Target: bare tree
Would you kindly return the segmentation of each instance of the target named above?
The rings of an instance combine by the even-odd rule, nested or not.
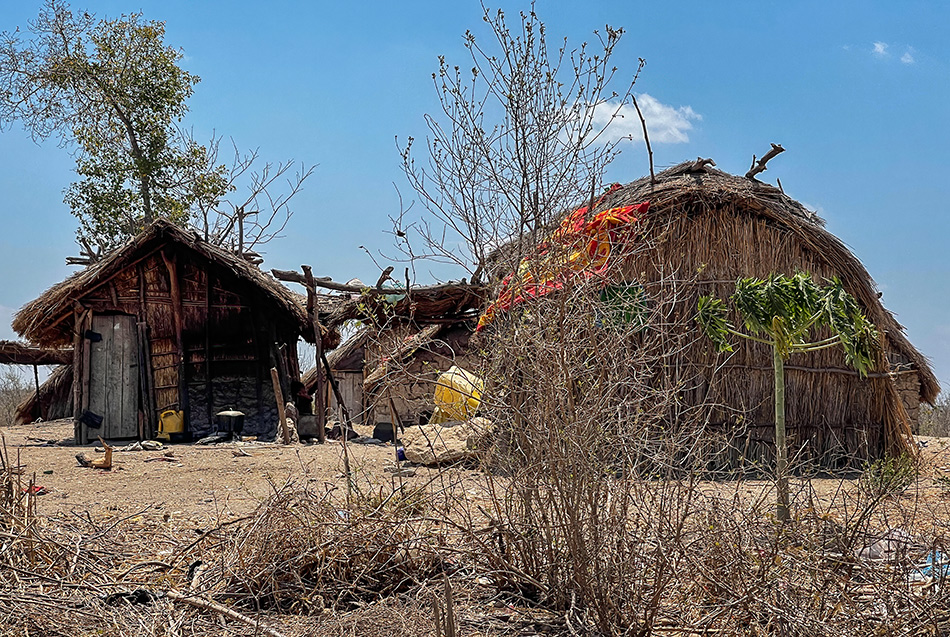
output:
[[[464,267],[477,282],[481,278],[488,256],[502,243],[512,241],[517,248],[534,244],[553,219],[597,189],[605,168],[618,155],[617,141],[609,142],[603,135],[610,121],[630,99],[636,76],[618,90],[612,90],[617,69],[611,62],[624,30],[606,26],[603,31],[594,31],[594,43],[571,48],[565,39],[556,49],[548,44],[545,27],[533,9],[521,14],[518,28],[510,28],[502,11],[492,12],[483,5],[484,18],[491,35],[484,44],[469,30],[463,39],[471,58],[471,68],[453,65],[440,56],[438,72],[432,74],[442,113],[426,116],[429,134],[426,142],[427,158],[417,161],[412,137],[401,149],[404,171],[429,215],[412,223],[402,214],[393,221],[401,249],[411,258],[434,258]],[[411,254],[405,248],[417,232],[423,246]],[[594,112],[609,108],[611,116],[604,125]]]
[[[199,202],[195,223],[207,241],[231,247],[242,254],[263,245],[280,236],[293,214],[289,203],[300,192],[315,168],[301,163],[298,167],[294,161],[260,163],[259,151],[242,152],[232,140],[233,156],[228,167],[220,166],[226,182],[226,195],[217,199]],[[221,137],[215,137],[210,144],[210,162],[213,166],[219,160]]]

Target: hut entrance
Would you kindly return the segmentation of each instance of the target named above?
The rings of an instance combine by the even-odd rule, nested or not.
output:
[[[88,387],[88,411],[103,418],[98,431],[88,430],[85,436],[94,440],[97,434],[106,439],[138,438],[138,411],[139,377],[135,319],[130,315],[93,315],[91,333],[87,334],[90,344]]]

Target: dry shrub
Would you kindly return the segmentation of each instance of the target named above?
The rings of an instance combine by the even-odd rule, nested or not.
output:
[[[649,627],[655,621],[660,599],[672,581],[682,559],[684,523],[697,512],[695,452],[707,409],[685,406],[682,395],[695,376],[682,356],[692,336],[684,317],[675,316],[676,295],[644,290],[636,284],[615,283],[613,297],[602,294],[603,283],[577,281],[567,292],[525,302],[491,329],[484,375],[487,380],[485,414],[494,422],[506,449],[492,458],[508,477],[493,481],[492,517],[496,528],[496,550],[481,556],[501,588],[541,604],[569,612],[577,612],[605,635],[622,627]]]
[[[212,572],[202,577],[202,581],[215,581],[215,594],[255,610],[271,609],[302,614],[319,613],[325,608],[348,609],[360,603],[373,602],[400,593],[442,569],[431,534],[426,544],[419,540],[425,533],[419,521],[392,512],[393,508],[350,509],[341,508],[309,491],[288,487],[279,490],[261,506],[252,518],[227,539],[225,547],[217,551],[212,562]]]
[[[16,407],[29,396],[32,390],[27,380],[14,365],[0,365],[0,426],[12,424],[15,418]]]
[[[933,406],[927,405],[922,405],[921,408],[919,422],[919,434],[925,436],[946,437],[950,436],[950,393],[944,392],[937,398],[936,402]]]

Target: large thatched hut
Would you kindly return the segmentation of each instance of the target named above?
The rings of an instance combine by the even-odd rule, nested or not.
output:
[[[752,178],[731,175],[708,166],[706,161],[684,162],[656,175],[611,188],[588,214],[648,203],[648,207],[638,208],[633,248],[614,262],[607,276],[613,283],[641,286],[648,303],[651,295],[669,295],[673,285],[676,289],[676,307],[669,323],[697,331],[693,318],[701,294],[729,298],[739,277],[766,277],[773,273],[810,272],[816,280],[838,276],[880,331],[883,345],[877,368],[865,379],[849,368],[838,348],[797,355],[786,366],[788,442],[796,457],[827,468],[858,467],[868,459],[905,449],[921,401],[932,402],[939,392],[939,384],[925,357],[909,342],[902,327],[880,301],[881,294],[859,259],[824,227],[823,220],[777,188]],[[773,447],[773,374],[770,351],[766,345],[742,343],[729,357],[716,354],[705,340],[697,337],[681,358],[695,376],[682,383],[684,404],[712,405],[705,427],[718,440],[730,441],[718,460],[733,464],[754,460],[769,461]],[[508,244],[495,253],[497,275],[508,273],[525,247]]]
[[[74,348],[69,371],[53,374],[58,386],[70,384],[69,398],[76,421],[76,441],[83,444],[102,436],[108,440],[153,437],[161,414],[170,411],[182,412],[187,432],[197,437],[212,430],[214,414],[230,407],[246,413],[245,432],[265,436],[276,429],[277,413],[270,369],[277,368],[284,393],[300,374],[296,348],[299,336],[313,343],[313,328],[301,303],[301,298],[237,254],[202,240],[198,235],[159,219],[121,248],[51,288],[16,314],[12,326],[24,339],[44,348]],[[325,347],[335,346],[339,336],[330,331],[322,335]]]

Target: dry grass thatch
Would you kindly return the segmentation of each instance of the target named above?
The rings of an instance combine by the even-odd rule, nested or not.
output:
[[[461,322],[475,317],[485,301],[489,292],[486,287],[462,282],[452,282],[438,285],[413,287],[407,295],[401,290],[392,290],[391,294],[381,295],[375,291],[369,291],[358,298],[343,304],[332,312],[327,322],[332,326],[338,326],[349,320],[357,319],[370,320],[381,325],[396,319],[423,324],[440,324]]]
[[[32,347],[15,341],[0,341],[0,364],[31,365],[55,365],[71,363],[73,354],[72,349],[47,349]]]
[[[808,270],[815,278],[839,277],[882,333],[882,353],[870,378],[862,378],[846,364],[842,353],[834,348],[790,359],[786,376],[787,394],[796,398],[788,402],[787,415],[793,445],[800,448],[803,461],[817,460],[825,468],[853,467],[886,451],[897,454],[909,449],[910,417],[920,401],[932,402],[939,393],[939,384],[926,358],[910,343],[896,319],[880,302],[880,294],[866,269],[839,239],[825,229],[823,220],[774,186],[709,168],[699,162],[685,162],[656,175],[656,182],[647,177],[610,190],[596,204],[593,212],[649,202],[649,209],[638,221],[637,240],[616,256],[608,277],[613,284],[642,286],[647,299],[676,300],[667,320],[672,329],[696,329],[693,320],[700,295],[731,296],[738,278]],[[772,354],[764,345],[744,344],[728,357],[716,355],[705,341],[698,339],[676,361],[684,405],[719,405],[708,421],[713,431],[738,435],[738,445],[732,451],[731,465],[751,456],[767,461],[772,437]],[[499,279],[513,270],[522,256],[533,253],[529,240],[507,244],[494,253],[490,270]]]
[[[837,275],[865,309],[871,319],[886,335],[892,350],[905,357],[918,373],[923,401],[932,402],[939,393],[939,383],[926,358],[910,343],[893,314],[883,307],[876,284],[858,258],[836,237],[824,228],[824,220],[774,186],[706,167],[694,172],[695,162],[684,162],[658,174],[656,185],[646,178],[635,181],[607,196],[597,209],[604,209],[646,201],[651,203],[644,234],[671,251],[686,244],[694,252],[707,251],[690,257],[708,266],[698,279],[703,282],[716,282],[716,273],[738,267],[751,275],[761,272],[765,274],[791,268],[807,269],[820,276]],[[676,230],[685,229],[685,221],[693,221],[698,217],[706,217],[709,223],[733,229],[735,242],[731,245],[713,249],[714,234],[677,234]],[[763,228],[775,229],[783,241],[779,244],[755,240],[771,238]],[[729,277],[728,284],[734,283],[735,276]],[[669,259],[673,263],[681,259]]]
[[[15,424],[25,424],[33,421],[37,414],[45,420],[53,420],[73,416],[72,399],[73,369],[72,365],[61,365],[54,370],[46,380],[40,386],[38,396],[35,391],[31,392],[27,398],[17,405],[15,415]]]
[[[313,331],[299,296],[241,257],[223,248],[204,241],[195,233],[176,226],[166,220],[158,219],[141,233],[100,261],[74,274],[64,281],[50,288],[39,297],[22,308],[14,317],[13,327],[16,332],[31,342],[46,347],[62,347],[71,344],[73,339],[71,320],[74,300],[109,282],[111,278],[133,264],[144,259],[170,243],[176,244],[196,253],[208,261],[231,272],[239,279],[259,291],[261,297],[272,306],[272,310],[287,317],[307,340],[313,342]]]

